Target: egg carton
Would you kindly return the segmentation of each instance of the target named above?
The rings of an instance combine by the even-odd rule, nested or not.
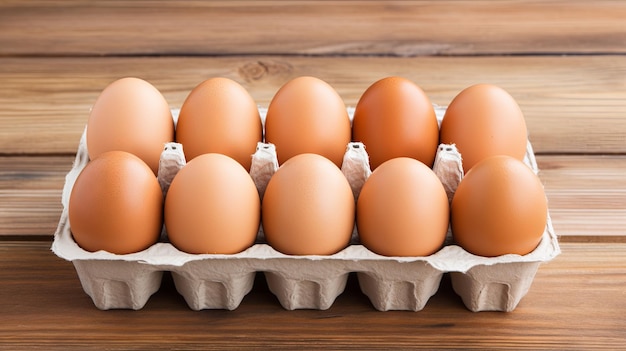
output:
[[[269,288],[284,309],[328,309],[344,290],[349,274],[355,272],[361,290],[369,299],[375,309],[380,311],[395,310],[420,311],[438,290],[443,274],[450,274],[453,289],[470,311],[513,311],[529,289],[540,264],[550,260],[560,253],[558,241],[549,217],[541,242],[535,250],[524,256],[510,254],[497,257],[482,257],[471,254],[452,242],[450,231],[442,249],[428,257],[389,257],[376,254],[360,244],[355,230],[349,246],[336,254],[325,256],[294,256],[282,254],[265,243],[261,225],[256,243],[245,251],[233,255],[190,254],[180,251],[167,241],[167,233],[163,232],[161,241],[143,251],[131,254],[118,255],[103,251],[86,252],[73,240],[68,215],[69,194],[76,178],[89,161],[84,132],[73,167],[67,175],[62,196],[63,209],[51,249],[56,255],[73,263],[83,288],[98,309],[141,309],[160,287],[164,272],[170,272],[177,290],[192,310],[215,309],[235,310],[251,290],[257,273],[263,273]],[[347,148],[342,168],[356,195],[370,173],[367,155],[362,145],[350,143]],[[444,184],[450,197],[453,193],[459,180],[460,157],[452,145],[439,147],[434,167]],[[261,194],[271,175],[278,167],[275,157],[275,151],[270,144],[260,144],[254,156],[251,174]],[[185,165],[181,147],[169,147],[163,152],[159,180],[165,193],[177,169]],[[538,171],[532,147],[529,141],[525,161],[534,171]],[[436,107],[439,122],[446,108]]]

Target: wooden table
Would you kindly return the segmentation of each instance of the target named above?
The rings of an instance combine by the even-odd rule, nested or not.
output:
[[[504,349],[626,349],[626,21],[626,3],[615,1],[402,1],[396,2],[196,1],[68,1],[2,1],[0,9],[0,349],[86,350],[91,349],[387,349],[391,348]],[[561,243],[562,255],[540,267],[530,291],[513,312],[469,312],[452,290],[446,275],[439,291],[420,312],[378,312],[360,291],[354,275],[350,277],[346,290],[328,310],[283,310],[259,274],[253,290],[235,311],[213,310],[191,311],[176,290],[167,274],[161,288],[142,310],[98,310],[82,289],[72,264],[55,256],[49,249],[62,208],[60,198],[65,175],[69,170],[91,106],[102,89],[113,80],[127,75],[145,78],[161,90],[172,107],[179,107],[192,87],[210,76],[225,76],[242,83],[260,105],[266,105],[284,82],[299,75],[315,75],[334,86],[348,105],[355,105],[361,93],[374,81],[388,75],[401,75],[420,85],[435,104],[445,105],[462,89],[477,82],[489,82],[505,88],[515,97],[525,114],[555,228]]]

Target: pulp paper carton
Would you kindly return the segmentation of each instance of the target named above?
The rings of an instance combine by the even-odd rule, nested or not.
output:
[[[241,253],[230,255],[195,255],[182,252],[169,243],[165,231],[160,242],[141,252],[124,255],[117,255],[102,251],[88,252],[79,247],[73,239],[67,211],[70,191],[76,178],[88,161],[85,132],[80,142],[73,168],[67,175],[62,197],[63,209],[52,247],[54,253],[74,264],[83,288],[99,309],[141,309],[160,286],[163,272],[170,271],[177,290],[192,310],[213,309],[236,309],[253,286],[256,274],[264,274],[269,288],[285,309],[328,309],[343,291],[350,273],[356,272],[360,288],[378,311],[401,310],[420,311],[437,291],[443,274],[449,273],[454,291],[461,297],[466,307],[472,311],[513,311],[529,289],[540,263],[549,261],[561,252],[548,213],[548,222],[539,245],[534,251],[526,255],[507,255],[489,258],[473,255],[453,243],[450,234],[443,248],[434,254],[426,257],[386,257],[373,253],[358,242],[358,233],[354,232],[351,244],[342,251],[330,256],[291,256],[280,253],[265,243],[261,226],[256,244]],[[347,146],[343,169],[356,195],[370,172],[367,155],[363,146],[351,143]],[[261,194],[278,165],[275,159],[275,151],[269,144],[260,144],[251,166],[251,174]],[[453,148],[440,147],[435,164],[436,172],[443,180],[450,197],[460,180],[458,172],[460,159]],[[185,163],[181,148],[168,147],[162,154],[162,166],[159,172],[159,181],[165,192],[175,173]],[[537,166],[531,144],[528,144],[525,162],[537,173]],[[445,109],[437,108],[439,121]]]

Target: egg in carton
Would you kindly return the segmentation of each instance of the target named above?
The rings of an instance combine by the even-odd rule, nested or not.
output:
[[[72,238],[67,211],[69,195],[75,179],[88,162],[84,132],[73,167],[67,175],[62,198],[63,210],[52,248],[58,256],[73,262],[84,290],[99,309],[141,309],[160,286],[164,270],[171,272],[177,290],[184,298],[191,309],[236,309],[252,287],[257,272],[264,272],[269,288],[285,309],[328,309],[343,291],[350,273],[356,271],[360,288],[378,311],[401,310],[420,311],[437,291],[443,274],[449,273],[454,291],[461,297],[466,307],[472,311],[512,311],[527,292],[541,262],[549,261],[561,252],[549,217],[541,242],[537,248],[527,255],[506,255],[495,257],[481,257],[469,253],[453,243],[449,231],[446,245],[435,254],[425,257],[387,257],[373,253],[358,242],[358,234],[355,228],[350,246],[335,254],[327,256],[291,256],[280,253],[265,243],[261,225],[256,244],[241,253],[230,255],[196,255],[182,252],[166,241],[165,230],[160,242],[141,252],[124,255],[117,255],[102,251],[88,252],[79,247]],[[367,155],[363,144],[351,143],[347,145],[342,168],[356,196],[370,173]],[[438,151],[434,168],[451,197],[462,176],[459,156],[453,146],[441,145]],[[261,195],[271,175],[278,167],[272,145],[260,143],[254,156],[250,172]],[[185,165],[181,144],[169,144],[162,154],[159,181],[164,191],[178,169]],[[531,144],[528,142],[525,163],[538,172]],[[437,117],[440,122],[445,108],[436,107]]]

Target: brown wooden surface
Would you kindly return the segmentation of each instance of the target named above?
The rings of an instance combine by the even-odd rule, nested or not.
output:
[[[107,84],[123,76],[138,76],[149,81],[162,91],[171,107],[180,107],[188,93],[199,83],[211,76],[225,76],[242,83],[260,105],[267,106],[274,93],[288,80],[300,75],[312,75],[328,81],[350,105],[355,105],[366,88],[376,80],[389,75],[400,75],[411,79],[425,91],[434,104],[446,105],[465,87],[481,82],[496,84],[506,89],[519,103],[525,115],[533,145],[537,153],[626,153],[626,80],[626,55],[560,57],[551,56],[509,57],[495,56],[479,57],[429,57],[407,58],[381,57],[285,57],[278,56],[226,57],[141,57],[107,58],[95,57],[27,58],[0,58],[0,105],[7,107],[0,110],[0,153],[74,153],[86,122],[91,105]]]
[[[618,1],[99,1],[0,1],[0,350],[39,349],[51,350],[130,349],[388,349],[393,348],[502,349],[626,349],[626,20],[626,3]],[[172,107],[179,107],[194,86],[210,76],[226,76],[242,83],[260,105],[267,105],[279,87],[294,76],[313,74],[334,86],[348,105],[355,105],[361,93],[375,80],[392,74],[407,77],[421,86],[435,104],[446,105],[460,90],[474,83],[489,82],[502,86],[514,96],[525,114],[555,228],[564,252],[551,262],[541,265],[529,292],[513,313],[469,312],[454,293],[446,275],[438,292],[420,312],[377,312],[351,276],[346,290],[328,311],[284,311],[258,274],[254,289],[235,311],[210,310],[191,312],[167,275],[162,287],[141,311],[99,311],[82,289],[72,264],[55,256],[49,249],[61,211],[61,191],[92,104],[102,89],[113,80],[130,75],[145,78],[161,90]]]
[[[0,349],[90,350],[101,349],[175,350],[241,348],[290,350],[297,349],[374,349],[387,350],[394,346],[401,348],[503,349],[508,348],[535,350],[552,348],[587,350],[597,348],[614,350],[623,348],[626,328],[624,289],[626,282],[626,244],[563,243],[563,254],[539,269],[530,291],[513,312],[469,312],[451,289],[449,279],[445,276],[440,289],[420,312],[397,311],[381,312],[374,310],[366,296],[361,293],[354,276],[350,278],[346,289],[329,310],[284,310],[266,286],[262,275],[257,276],[254,288],[235,311],[215,310],[191,311],[175,289],[171,278],[166,277],[160,291],[153,295],[143,309],[138,311],[111,310],[103,311],[97,310],[82,289],[72,264],[52,255],[47,242],[2,242],[0,246],[0,275],[3,287],[0,291]]]
[[[294,54],[327,55],[331,54],[416,56],[438,54],[452,55],[499,54],[624,53],[626,4],[616,1],[499,1],[216,1],[135,1],[131,2],[89,1],[5,1],[0,6],[0,54],[9,55],[171,55]]]

